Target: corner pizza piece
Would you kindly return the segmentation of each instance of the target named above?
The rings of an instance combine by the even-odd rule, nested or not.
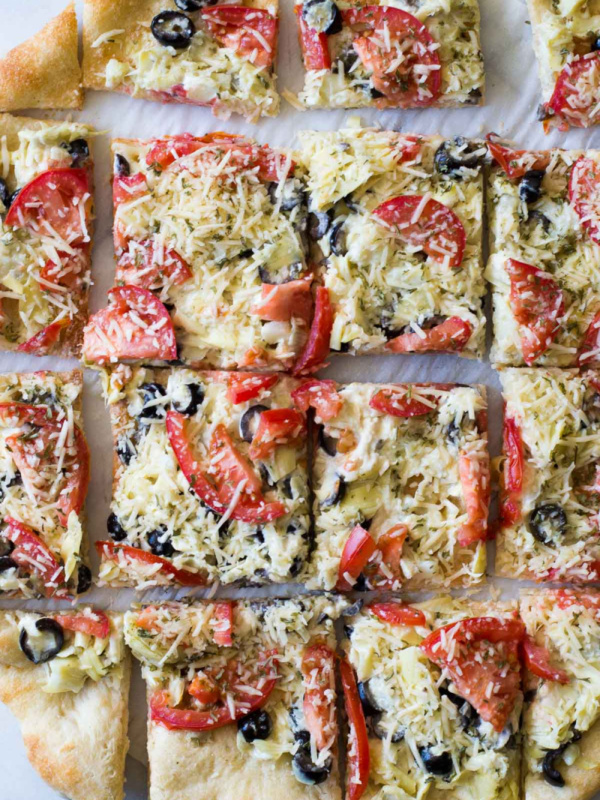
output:
[[[304,88],[298,99],[306,108],[354,108],[358,107],[393,108],[452,107],[480,105],[483,101],[484,71],[480,40],[480,14],[477,0],[431,0],[417,4],[410,0],[373,1],[355,2],[351,0],[294,0],[304,64],[306,72]]]
[[[345,705],[349,725],[347,780],[347,800],[401,797],[511,800],[520,796],[520,741],[519,724],[522,705],[519,648],[524,636],[524,625],[517,617],[517,603],[479,602],[442,596],[416,605],[406,605],[398,601],[368,604],[346,623],[345,658],[341,665]]]
[[[493,286],[494,321],[494,341],[490,357],[497,365],[593,366],[598,363],[600,318],[600,273],[597,266],[600,259],[600,152],[563,150],[533,151],[517,150],[490,133],[489,147],[493,162],[488,191],[491,252],[485,275]]]
[[[505,402],[504,439],[501,482],[501,518],[496,550],[496,572],[501,576],[545,581],[596,582],[600,579],[600,543],[598,537],[600,514],[600,447],[598,436],[600,429],[600,374],[589,372],[513,368],[500,372]]]
[[[87,362],[105,363],[120,360],[169,361],[178,358],[193,366],[290,370],[298,361],[300,369],[312,368],[329,350],[319,345],[318,334],[323,313],[313,313],[312,272],[304,247],[306,213],[303,169],[293,161],[290,153],[274,150],[244,137],[220,133],[197,137],[186,134],[147,141],[114,140],[115,173],[113,181],[115,250],[117,259],[116,286],[110,293],[112,305],[92,317],[85,336],[84,355]]]
[[[78,40],[75,4],[71,3],[66,9],[34,35],[8,52],[0,61],[0,110],[11,111],[36,108],[43,109],[81,109],[83,105],[82,72],[78,58]]]
[[[482,271],[483,182],[481,168],[486,155],[485,143],[460,137],[445,141],[441,136],[417,136],[354,126],[335,132],[301,132],[302,158],[308,173],[309,220],[308,233],[313,249],[312,256],[332,305],[331,351],[355,353],[453,352],[472,357],[484,355],[485,321],[482,306],[485,290]]]
[[[240,0],[238,4],[205,2],[194,0],[176,3],[177,10],[162,0],[84,0],[83,72],[85,88],[116,91],[165,103],[183,103],[211,108],[215,115],[226,120],[234,111],[255,122],[261,116],[276,116],[280,108],[274,69],[278,34],[278,0]]]
[[[600,55],[598,51],[598,31],[600,27],[600,6],[597,0],[527,0],[533,34],[533,40],[541,83],[543,103],[539,107],[538,117],[543,123],[546,132],[554,126],[565,132],[571,127],[587,127],[597,124],[600,120],[598,104],[600,100]]]
[[[63,797],[73,800],[122,800],[125,762],[128,745],[127,733],[130,657],[124,645],[122,615],[82,607],[75,610],[52,612],[45,616],[31,611],[0,611],[0,700],[5,703],[18,720],[29,760],[43,779]]]
[[[86,561],[87,543],[83,528],[83,509],[90,476],[90,455],[82,427],[81,393],[83,378],[80,370],[67,373],[44,372],[5,374],[0,377],[0,517],[3,525],[0,535],[0,592],[8,596],[47,597],[67,597],[87,591],[91,584],[91,573]]]
[[[161,584],[203,585],[207,583],[285,583],[296,578],[308,556],[310,546],[306,414],[293,407],[291,394],[298,384],[294,379],[276,374],[210,373],[182,369],[162,370],[120,368],[107,377],[106,389],[111,415],[115,445],[112,512],[108,520],[109,540],[96,543],[101,557],[100,579],[111,585],[135,585],[138,589]]]
[[[524,656],[529,673],[523,722],[524,750],[523,758],[524,800],[589,800],[600,788],[600,759],[599,755],[600,725],[600,593],[593,590],[580,591],[567,589],[552,591],[523,592],[519,610],[527,629],[524,645]]]
[[[486,562],[487,521],[490,487],[485,388],[480,386],[465,387],[448,384],[359,384],[337,385],[332,381],[310,381],[303,383],[294,395],[301,408],[310,404],[315,410],[315,421],[321,424],[313,468],[314,504],[316,545],[307,579],[307,586],[345,591],[352,589],[423,589],[438,586],[473,585],[483,580]]]
[[[151,800],[212,800],[286,797],[292,800],[339,800],[335,664],[336,642],[334,624],[345,606],[341,599],[322,596],[285,600],[229,601],[189,604],[170,603],[143,607],[126,613],[126,641],[141,664],[149,698],[148,747]]]

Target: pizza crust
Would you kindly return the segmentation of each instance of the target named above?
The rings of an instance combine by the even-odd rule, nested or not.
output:
[[[83,105],[82,74],[78,59],[77,21],[74,3],[70,3],[64,11],[48,23],[37,33],[8,52],[0,61],[0,108],[4,110],[16,110],[34,108],[48,109],[67,108],[81,109]]]
[[[544,67],[544,60],[543,56],[544,52],[545,44],[543,33],[542,23],[544,16],[552,11],[551,2],[548,0],[527,0],[527,5],[529,13],[533,38],[533,45],[535,53],[542,90],[543,99],[547,100],[551,97],[554,87],[555,81],[555,77],[551,70]]]

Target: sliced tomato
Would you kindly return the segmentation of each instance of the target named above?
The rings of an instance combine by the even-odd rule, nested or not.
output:
[[[411,396],[412,392],[412,387],[399,385],[392,388],[387,388],[379,390],[370,400],[369,405],[373,409],[392,416],[402,418],[408,418],[416,416],[422,416],[435,411],[439,402],[439,397],[432,396],[427,398],[430,402],[430,404],[423,402]]]
[[[579,591],[574,593],[572,590],[560,589],[555,592],[557,605],[562,609],[567,609],[573,606],[582,606],[595,612],[600,612],[600,592],[589,591],[585,592]]]
[[[360,33],[353,41],[353,47],[365,68],[372,73],[372,85],[386,97],[390,105],[401,108],[431,106],[437,99],[441,90],[441,66],[436,43],[426,27],[413,15],[394,7],[384,5],[376,6],[372,5],[346,9],[341,12],[345,24]]]
[[[368,580],[371,589],[398,589],[397,583],[403,579],[401,560],[405,542],[409,532],[408,526],[401,524],[396,524],[379,537],[376,544],[376,550],[369,562],[364,569],[364,573]]]
[[[84,330],[83,355],[88,362],[93,362],[101,365],[123,359],[156,359],[169,361],[177,359],[177,346],[174,327],[167,309],[150,291],[136,286],[121,286],[109,290],[110,306],[99,311],[91,316]]]
[[[158,290],[167,285],[180,286],[193,278],[193,273],[187,262],[174,250],[170,248],[165,249],[152,240],[144,240],[131,250],[124,251],[118,259],[116,269],[116,280],[128,285],[134,285],[149,290]]]
[[[466,242],[466,234],[461,220],[450,208],[426,195],[402,195],[390,199],[381,204],[374,210],[373,215],[380,221],[393,228],[397,235],[410,246],[421,249],[437,262],[446,263],[451,267],[459,267],[462,263]]]
[[[344,545],[340,562],[336,587],[337,591],[348,591],[352,589],[355,582],[371,557],[376,550],[376,543],[367,531],[359,525],[355,525]]]
[[[504,420],[503,437],[503,447],[504,461],[502,491],[500,504],[502,524],[508,526],[514,525],[521,518],[521,497],[523,485],[524,463],[524,457],[523,442],[519,425],[514,418],[506,416]]]
[[[91,204],[91,193],[88,174],[85,169],[64,168],[46,171],[37,176],[21,189],[11,205],[5,219],[5,224],[11,227],[26,228],[37,234],[49,236],[55,236],[72,244],[89,239],[88,230],[82,225],[82,215],[80,209],[83,204],[85,218]]]
[[[325,366],[323,362],[329,353],[331,332],[333,324],[334,313],[330,300],[328,288],[319,286],[316,291],[315,308],[308,340],[302,353],[293,368],[292,374],[298,376],[312,373]]]
[[[58,260],[56,261],[49,259],[40,271],[40,286],[45,291],[53,291],[53,287],[64,287],[73,292],[80,290],[83,284],[83,279],[88,267],[88,248],[79,248],[73,253],[57,252]]]
[[[62,525],[67,526],[69,515],[73,512],[79,516],[84,504],[90,480],[90,454],[86,439],[80,427],[74,424],[73,433],[73,442],[66,445],[67,454],[63,463],[63,467],[66,480],[60,491],[58,506],[60,510],[59,519]]]
[[[115,176],[113,180],[113,204],[115,209],[121,204],[135,199],[143,195],[148,189],[146,178],[142,171],[129,176]]]
[[[34,405],[18,402],[5,402],[0,404],[0,421],[12,427],[22,426],[26,424],[32,424],[40,427],[57,421],[57,414],[51,407],[42,404]]]
[[[73,323],[67,316],[52,323],[45,327],[36,334],[18,346],[16,351],[30,353],[40,356],[49,354],[55,344],[58,342],[63,331]]]
[[[580,219],[581,225],[595,243],[600,245],[600,164],[588,157],[582,156],[576,161],[571,170],[569,182],[569,201]]]
[[[154,140],[151,147],[147,153],[145,159],[147,166],[158,172],[164,171],[169,166],[177,160],[197,151],[203,146],[204,142],[201,137],[195,137],[187,132],[179,135],[169,136]]]
[[[264,411],[260,414],[258,425],[249,450],[249,455],[252,460],[262,460],[269,457],[279,445],[297,446],[306,440],[306,421],[304,415],[296,409],[277,408]]]
[[[595,124],[599,121],[598,105],[600,98],[600,52],[593,51],[575,58],[565,65],[557,79],[553,93],[547,105],[567,126],[586,127]]]
[[[561,322],[565,312],[563,292],[552,276],[536,267],[511,258],[506,261],[505,268],[510,280],[510,305],[515,320],[524,329],[521,335],[521,347],[524,361],[529,367],[549,348],[559,331]]]
[[[255,373],[231,373],[227,378],[228,383],[227,396],[228,400],[234,404],[241,404],[257,397],[264,391],[268,390],[276,384],[279,379],[279,375],[263,375]]]
[[[471,323],[458,317],[450,317],[444,321],[419,333],[414,332],[401,334],[388,342],[385,348],[393,352],[426,352],[430,351],[443,352],[461,352],[467,344],[471,336],[473,329]]]
[[[391,602],[387,603],[373,603],[366,607],[380,620],[395,626],[422,626],[426,625],[426,618],[424,612],[409,605],[397,602]]]
[[[256,66],[263,67],[270,67],[273,63],[276,51],[278,22],[276,18],[264,9],[230,5],[219,5],[212,8],[203,8],[202,19],[211,35],[228,48],[233,50],[239,55],[247,59]]]
[[[587,329],[578,353],[578,365],[582,367],[597,366],[600,364],[600,311],[597,312]]]
[[[101,559],[106,560],[118,561],[122,558],[128,562],[155,565],[160,567],[159,571],[172,577],[176,583],[186,586],[205,586],[207,582],[206,575],[176,568],[169,560],[139,548],[106,540],[107,541],[98,541],[94,544]]]
[[[337,728],[336,720],[335,683],[335,654],[325,643],[318,643],[308,647],[303,654],[301,665],[301,670],[304,681],[304,692],[303,709],[305,725],[315,742],[318,751],[325,749],[335,740]]]
[[[65,629],[75,632],[79,632],[102,639],[107,638],[110,634],[110,620],[107,615],[100,611],[90,609],[88,613],[64,614],[66,615],[56,614],[53,618]]]
[[[521,644],[522,650],[523,662],[527,669],[535,675],[547,681],[565,684],[570,681],[568,673],[561,669],[552,666],[550,654],[546,648],[537,644],[530,635],[526,633]]]
[[[46,597],[64,597],[68,596],[66,589],[66,577],[62,565],[36,532],[29,526],[7,515],[3,520],[7,526],[3,532],[4,536],[15,545],[10,555],[11,559],[16,562],[22,570],[39,578],[42,585],[42,591]]]
[[[519,619],[500,619],[493,617],[475,617],[451,623],[436,630],[420,643],[420,647],[430,660],[445,670],[455,686],[458,694],[468,700],[484,721],[489,722],[498,733],[504,729],[513,709],[520,687],[520,677],[519,646],[525,634],[525,625]]]
[[[343,399],[337,391],[337,384],[332,380],[324,380],[310,379],[302,382],[300,386],[291,393],[292,402],[304,412],[308,412],[309,406],[313,408],[321,421],[329,421],[339,414],[343,406]]]
[[[300,279],[281,284],[262,284],[262,301],[250,309],[250,313],[259,317],[264,320],[288,322],[293,318],[299,318],[304,320],[308,323],[311,317],[313,302],[310,284],[310,280]]]
[[[346,716],[348,721],[347,774],[346,800],[360,800],[367,787],[370,769],[370,754],[368,736],[363,708],[361,703],[356,680],[353,669],[346,659],[340,659],[340,670]]]
[[[295,6],[295,10],[298,18],[300,41],[304,64],[306,71],[311,71],[330,70],[332,65],[328,44],[328,37],[326,33],[321,33],[306,25],[301,15],[301,6]]]
[[[219,601],[214,603],[214,608],[211,620],[211,626],[213,630],[213,637],[214,643],[220,646],[232,646],[233,642],[232,636],[233,632],[233,616],[234,604],[230,601]]]
[[[519,150],[501,143],[500,137],[491,132],[486,137],[490,154],[511,180],[519,179],[527,172],[531,170],[545,170],[550,162],[550,152]]]
[[[228,505],[238,490],[240,483],[245,483],[241,494],[255,500],[260,496],[262,486],[261,480],[252,466],[235,446],[224,424],[220,423],[215,428],[211,437],[209,474],[214,475],[218,486],[219,496],[224,504]]]
[[[489,460],[487,451],[481,456],[465,452],[459,453],[459,475],[467,516],[467,522],[458,530],[457,539],[460,546],[467,547],[477,542],[487,540],[487,522],[491,488]]]
[[[221,697],[220,691],[215,681],[208,675],[204,673],[197,673],[194,677],[188,688],[188,693],[203,705],[212,705],[218,702]]]

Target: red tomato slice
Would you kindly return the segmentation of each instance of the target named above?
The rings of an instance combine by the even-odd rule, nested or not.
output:
[[[426,625],[426,618],[424,612],[409,605],[394,602],[388,603],[374,603],[367,606],[370,611],[382,621],[395,626],[422,626]]]
[[[431,404],[428,404],[411,397],[411,386],[399,386],[392,388],[386,388],[379,391],[370,399],[369,406],[373,409],[392,416],[402,418],[408,418],[416,416],[422,416],[435,411],[439,402],[439,397],[432,396],[427,398]]]
[[[459,456],[459,474],[467,515],[467,521],[459,530],[457,536],[458,543],[462,547],[467,547],[477,542],[487,540],[487,520],[491,489],[489,459],[486,451],[485,456],[481,458],[466,452],[461,452]]]
[[[306,437],[306,422],[303,414],[295,409],[276,408],[263,411],[260,415],[258,425],[249,450],[249,455],[252,460],[262,460],[269,457],[280,444],[296,446],[304,441]]]
[[[26,572],[36,576],[41,580],[43,594],[47,597],[68,597],[65,585],[66,579],[63,567],[52,552],[33,529],[27,525],[7,515],[4,519],[7,527],[2,534],[15,545],[10,557]]]
[[[329,353],[331,331],[333,324],[333,310],[330,300],[328,288],[318,286],[316,293],[315,308],[309,336],[304,349],[293,368],[292,374],[296,376],[313,373],[325,365],[324,360]]]
[[[63,628],[71,631],[84,633],[88,635],[103,639],[110,635],[110,619],[102,611],[90,610],[89,614],[87,613],[68,614],[62,615],[58,614],[53,617]]]
[[[50,324],[33,336],[18,346],[16,351],[30,353],[40,356],[49,354],[55,344],[59,341],[62,332],[73,323],[67,316]]]
[[[560,330],[560,323],[564,315],[564,300],[562,291],[553,277],[534,266],[512,259],[507,259],[505,268],[511,282],[510,295],[510,306],[515,319],[524,329],[521,335],[521,347],[524,361],[529,367],[546,351]]]
[[[301,669],[304,681],[304,691],[303,710],[306,727],[314,740],[318,751],[325,749],[335,740],[337,732],[336,717],[335,686],[335,654],[325,643],[319,643],[308,647],[305,651],[302,658]]]
[[[401,561],[404,544],[409,533],[408,526],[401,524],[396,524],[378,538],[376,545],[376,551],[364,570],[371,589],[397,589],[398,581],[402,580],[403,574],[401,566]]]
[[[179,135],[169,136],[160,139],[156,139],[145,157],[146,165],[158,172],[163,171],[175,161],[190,154],[195,152],[203,146],[204,142],[201,137],[195,137],[187,132]]]
[[[340,659],[340,669],[346,715],[348,722],[348,744],[346,800],[360,800],[368,784],[370,768],[370,754],[367,729],[363,710],[353,669],[346,659]]]
[[[313,306],[313,302],[310,284],[310,280],[299,279],[282,284],[262,284],[262,301],[250,309],[250,313],[259,316],[262,320],[287,322],[294,318],[304,319],[307,323],[310,319]]]
[[[239,55],[246,58],[257,67],[270,67],[273,63],[276,51],[278,20],[264,9],[250,8],[243,6],[219,5],[212,8],[203,8],[202,19],[211,35],[228,48],[232,49]]]
[[[546,152],[519,150],[500,143],[499,137],[495,133],[491,133],[486,136],[490,153],[492,157],[504,171],[511,180],[515,180],[520,178],[527,172],[531,170],[543,170],[547,168],[550,162],[550,154]]]
[[[129,250],[122,253],[117,262],[116,273],[116,280],[128,285],[134,285],[152,291],[160,290],[166,285],[181,285],[193,278],[193,272],[185,260],[174,250],[169,248],[164,249],[151,240],[144,240],[133,248],[133,253]]]
[[[586,230],[589,236],[596,244],[600,244],[600,192],[598,185],[600,178],[600,165],[592,159],[582,156],[573,165],[569,181],[569,200],[580,219],[582,227]]]
[[[510,526],[515,524],[521,517],[521,496],[523,485],[524,459],[523,443],[520,429],[517,423],[513,418],[505,417],[503,433],[503,452],[505,459],[504,463],[501,499],[501,521],[503,525]]]
[[[520,686],[520,665],[518,653],[519,645],[525,634],[525,625],[518,619],[500,619],[493,617],[476,617],[449,624],[436,630],[421,643],[420,647],[430,660],[445,670],[456,687],[458,693],[474,707],[483,719],[491,724],[498,733],[504,729],[513,709]],[[491,682],[493,688],[491,694],[488,687]]]
[[[112,304],[92,315],[84,330],[83,355],[88,362],[94,362],[101,365],[123,359],[146,359],[177,360],[177,346],[173,324],[166,308],[150,291],[136,286],[121,286],[109,290],[109,298]]]
[[[428,196],[412,195],[402,195],[390,199],[379,205],[373,213],[378,220],[393,228],[397,235],[412,247],[418,247],[438,263],[446,263],[451,267],[459,267],[462,262],[466,243],[466,235],[462,222],[450,208]]]
[[[386,349],[396,352],[426,352],[430,351],[443,352],[461,352],[467,344],[471,336],[473,329],[469,322],[458,317],[451,317],[442,322],[428,329],[423,329],[422,333],[411,332],[402,334],[386,343]]]
[[[591,366],[598,366],[600,363],[600,310],[589,325],[578,353],[578,365],[582,367]]]
[[[226,505],[230,503],[241,482],[245,483],[241,496],[248,497],[255,503],[261,494],[262,486],[261,480],[250,463],[236,448],[224,424],[220,423],[215,428],[212,435],[210,446],[209,474],[214,475],[221,501]]]
[[[341,556],[336,587],[337,591],[347,591],[351,590],[358,577],[377,548],[368,531],[356,524],[345,543]]]
[[[268,390],[277,383],[279,379],[279,375],[263,375],[255,373],[231,373],[228,377],[228,383],[227,396],[228,400],[234,404],[239,404],[248,401],[257,397],[264,391]]]
[[[570,590],[560,589],[555,592],[557,604],[561,609],[567,609],[575,605],[584,607],[595,612],[600,611],[600,593],[591,591],[583,592],[574,592]]]
[[[353,46],[366,69],[372,72],[372,80],[374,87],[385,95],[391,106],[402,108],[431,106],[437,99],[441,90],[441,66],[436,43],[425,26],[414,15],[393,7],[373,5],[342,10],[343,23],[362,33],[353,42]]]
[[[219,601],[214,604],[214,608],[211,620],[211,626],[213,630],[213,637],[214,643],[220,646],[232,646],[233,642],[232,636],[233,632],[233,602],[229,601]]]
[[[58,263],[49,259],[40,271],[40,287],[46,291],[53,291],[53,287],[64,287],[74,292],[81,289],[83,282],[83,278],[87,270],[89,254],[87,248],[80,248],[71,254],[58,252]]]
[[[87,214],[92,200],[88,174],[85,169],[64,168],[46,171],[37,176],[23,187],[11,205],[5,219],[5,224],[10,227],[25,228],[42,235],[55,235],[71,244],[89,239],[88,231],[83,227],[80,206],[84,208],[84,218]]]
[[[221,697],[221,694],[218,687],[209,675],[202,673],[197,673],[194,677],[188,689],[188,693],[203,705],[212,705],[218,702]]]
[[[565,122],[566,126],[585,127],[596,124],[599,120],[598,102],[600,98],[600,53],[593,51],[575,58],[566,65],[558,76],[552,96],[547,105],[559,118]]]
[[[139,548],[106,540],[106,541],[96,541],[95,546],[101,559],[118,561],[122,558],[129,562],[139,562],[145,564],[159,565],[162,573],[172,576],[175,582],[185,586],[205,586],[207,582],[205,575],[174,567],[172,563],[166,559]]]
[[[115,176],[113,182],[113,204],[115,209],[121,204],[135,199],[143,195],[148,189],[145,175],[141,172],[128,176]]]
[[[67,455],[64,462],[64,470],[66,477],[66,484],[61,488],[58,503],[61,512],[58,520],[66,527],[70,513],[74,511],[78,516],[81,512],[85,501],[90,478],[90,454],[86,439],[80,428],[75,424],[73,432],[73,443],[67,446]]]
[[[55,412],[51,407],[44,405],[34,405],[18,402],[6,402],[0,404],[0,421],[12,427],[21,426],[27,424],[32,424],[40,427],[57,421],[57,416]]]
[[[324,380],[310,379],[305,381],[291,393],[292,402],[305,413],[311,407],[315,410],[318,418],[323,421],[329,421],[339,414],[343,406],[343,400],[336,390],[338,385],[332,380]]]
[[[537,644],[530,635],[526,633],[521,644],[522,648],[523,661],[526,668],[535,675],[547,681],[563,684],[567,684],[570,680],[568,673],[561,669],[552,666],[550,654],[546,648]]]
[[[314,29],[306,25],[301,15],[301,6],[295,6],[295,11],[298,18],[300,42],[303,58],[304,66],[307,71],[316,70],[330,70],[332,65],[328,44],[328,36],[324,33],[320,33]]]

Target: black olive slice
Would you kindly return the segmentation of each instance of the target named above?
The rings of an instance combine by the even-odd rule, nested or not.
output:
[[[17,569],[18,565],[10,556],[4,555],[0,557],[0,573],[6,572],[11,569]]]
[[[195,32],[195,27],[192,21],[186,15],[176,11],[162,11],[154,17],[151,23],[151,31],[156,40],[161,44],[166,46],[170,46],[176,49],[182,49],[188,47]]]
[[[347,243],[346,232],[344,227],[345,223],[345,219],[342,219],[333,223],[329,236],[330,247],[333,254],[337,256],[345,256],[347,253]]]
[[[272,724],[269,714],[263,709],[258,709],[254,711],[238,720],[237,727],[242,734],[246,742],[251,743],[257,740],[266,740],[272,732]]]
[[[528,204],[536,202],[540,198],[542,189],[542,183],[545,172],[544,170],[528,170],[523,176],[519,185],[519,198]]]
[[[0,200],[7,210],[9,208],[11,201],[11,193],[4,179],[0,178]]]
[[[107,520],[107,530],[113,541],[122,541],[127,538],[127,531],[124,529],[115,513],[111,513]]]
[[[342,29],[342,17],[339,9],[333,0],[305,0],[302,9],[302,17],[307,26],[319,33],[324,33],[330,35],[338,34]]]
[[[533,224],[540,225],[545,233],[548,233],[550,229],[552,224],[550,219],[544,214],[540,211],[536,209],[529,210],[527,222],[531,225]]]
[[[386,729],[381,723],[382,713],[377,713],[369,718],[367,721],[367,727],[369,732],[372,736],[381,740],[387,739],[388,735],[388,731]],[[405,736],[405,731],[401,727],[392,734],[391,739],[391,743],[398,743],[404,740]]]
[[[360,612],[364,604],[364,599],[360,598],[353,603],[345,608],[342,612],[342,616],[346,617],[350,617],[354,616]]]
[[[79,138],[65,144],[66,149],[72,158],[72,168],[81,168],[89,158],[90,154],[89,147],[87,140],[83,138]]]
[[[600,392],[593,391],[593,393],[585,397],[582,408],[591,424],[600,422]]]
[[[544,544],[551,545],[555,545],[565,533],[567,528],[567,518],[564,509],[558,503],[545,503],[535,507],[529,516],[529,530],[537,540]]]
[[[308,219],[308,235],[311,240],[316,242],[328,233],[331,223],[332,214],[331,211],[325,212],[317,212],[310,212]]]
[[[121,177],[128,177],[130,174],[130,165],[127,159],[121,154],[117,153],[114,158],[114,165],[113,169],[116,176]]]
[[[188,12],[193,12],[201,9],[202,8],[214,5],[219,1],[217,0],[175,0],[175,4],[181,11]]]
[[[165,403],[157,402],[166,396],[166,390],[161,384],[155,383],[145,383],[140,386],[138,390],[142,395],[144,404],[140,413],[140,418],[156,420],[164,419],[166,415]]]
[[[432,753],[432,745],[422,747],[419,747],[419,753],[427,772],[438,777],[447,778],[453,773],[453,762],[450,752],[443,752],[439,755]]]
[[[361,63],[358,55],[352,46],[348,48],[344,48],[337,57],[336,63],[332,66],[332,71],[338,73],[341,71],[338,65],[340,62],[343,67],[344,74],[348,74],[354,71],[357,65]]]
[[[337,504],[343,499],[346,491],[346,484],[344,479],[341,475],[336,475],[331,492],[319,505],[323,509],[328,508]]]
[[[20,648],[24,654],[32,663],[36,664],[45,663],[53,659],[60,651],[64,644],[64,634],[62,626],[55,620],[51,618],[44,617],[35,622],[36,629],[41,633],[49,635],[43,639],[50,638],[53,642],[40,649],[34,643],[30,641],[29,635],[26,629],[22,627],[19,638],[19,644]]]
[[[118,457],[124,465],[128,466],[136,454],[136,451],[128,436],[120,435],[117,439],[117,443],[116,448]]]
[[[358,693],[365,716],[371,716],[379,714],[383,711],[378,705],[373,696],[370,690],[368,681],[366,681],[357,683]]]
[[[553,786],[560,788],[565,787],[565,780],[561,774],[555,766],[555,761],[561,758],[566,750],[574,742],[581,740],[581,733],[574,728],[570,739],[563,743],[556,749],[547,751],[542,762],[542,769],[546,782]]]
[[[298,279],[303,271],[303,266],[301,262],[295,262],[274,272],[270,271],[266,266],[260,265],[258,269],[260,279],[262,283],[272,285],[281,285]]]
[[[78,578],[76,590],[77,594],[82,594],[88,591],[92,583],[92,574],[90,568],[84,564],[80,564],[78,570]]]
[[[248,408],[241,417],[239,427],[240,435],[244,441],[251,442],[258,426],[260,414],[264,411],[269,410],[266,406],[258,404]]]
[[[289,475],[277,483],[281,485],[282,494],[289,499],[293,499],[294,494],[291,482],[292,475]],[[289,531],[290,527],[293,527],[295,529],[299,527],[293,521],[288,527],[287,533],[291,532]]]
[[[203,387],[197,383],[187,383],[177,388],[183,394],[172,401],[172,408],[176,411],[186,416],[192,416],[196,414],[199,407],[203,403],[205,395]]]
[[[596,36],[595,36],[592,42],[591,47],[591,52],[595,52],[600,50],[600,35]]]
[[[460,181],[463,176],[463,169],[477,169],[482,165],[485,157],[485,148],[476,142],[471,141],[461,136],[457,136],[452,139],[444,141],[437,150],[434,157],[435,168],[438,173],[449,176]]]
[[[320,426],[319,431],[319,446],[324,450],[326,454],[332,457],[337,454],[337,439],[325,433],[325,429],[324,426]]]
[[[282,184],[274,181],[267,184],[267,190],[271,201],[275,206],[279,201],[279,208],[283,211],[290,211],[306,202],[306,192],[303,183],[297,178],[288,178]]]
[[[292,770],[294,775],[299,782],[306,785],[317,785],[323,783],[329,776],[333,762],[330,756],[322,765],[318,765],[313,762],[311,754],[310,740],[302,742],[303,743],[293,757],[292,762]]]
[[[161,527],[150,532],[147,536],[148,543],[153,554],[166,558],[170,558],[174,555],[175,551],[170,537],[165,535],[166,533],[166,528],[162,525]]]

